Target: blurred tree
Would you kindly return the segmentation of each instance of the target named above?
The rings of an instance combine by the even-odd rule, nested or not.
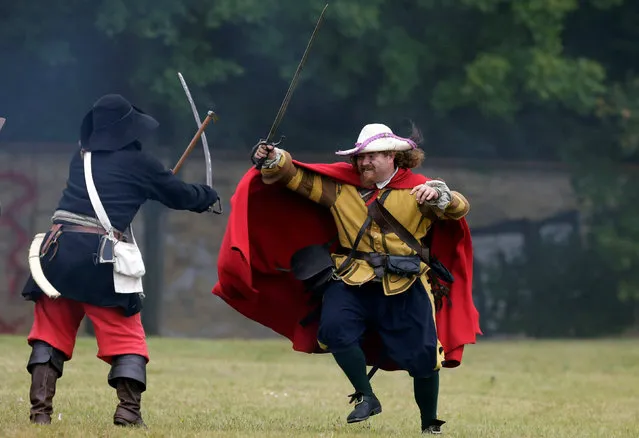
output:
[[[593,53],[578,44],[567,54],[562,40],[567,22],[577,13],[592,21],[602,14],[598,8],[632,9],[631,2],[618,0],[582,2],[571,0],[502,1],[498,0],[341,0],[331,5],[282,129],[293,139],[303,138],[307,148],[353,141],[358,126],[372,119],[385,120],[397,127],[409,116],[425,127],[430,154],[439,156],[498,157],[525,159],[557,159],[557,144],[565,134],[564,119],[571,115],[589,115],[606,89],[606,68]],[[0,47],[22,53],[15,64],[14,81],[26,70],[57,72],[61,90],[70,95],[75,114],[85,111],[87,94],[93,99],[104,90],[120,90],[155,110],[162,123],[161,137],[168,143],[190,138],[193,126],[176,74],[181,70],[192,88],[200,107],[215,107],[225,121],[215,128],[228,144],[249,146],[268,129],[324,3],[265,0],[218,0],[211,2],[157,0],[81,2],[77,1],[51,3],[46,10],[24,3],[0,2],[9,25],[0,27]],[[597,31],[613,33],[614,22]],[[69,132],[69,122],[57,125],[62,132]],[[81,92],[69,92],[82,83]],[[580,28],[579,35],[591,33]]]
[[[563,144],[561,156],[573,169],[574,186],[582,201],[592,239],[591,249],[600,255],[603,264],[618,285],[614,290],[627,307],[634,310],[634,329],[639,330],[639,226],[636,219],[639,215],[639,95],[639,56],[636,42],[639,37],[639,3],[619,0],[591,1],[591,8],[584,8],[572,17],[570,29],[566,36],[566,45],[571,52],[579,51],[589,58],[598,60],[606,69],[608,77],[606,92],[597,101],[593,114],[580,120],[581,131]],[[608,32],[592,32],[600,28],[608,29]]]
[[[575,186],[589,216],[594,249],[605,253],[619,281],[619,296],[638,299],[639,275],[632,269],[639,261],[639,231],[636,224],[638,184],[636,170],[620,171],[619,163],[638,163],[637,83],[639,2],[628,0],[341,0],[331,3],[281,130],[289,137],[291,150],[341,147],[353,142],[361,124],[381,119],[399,131],[408,117],[424,128],[428,155],[529,160],[563,160],[573,166]],[[215,148],[249,148],[267,132],[325,1],[218,0],[214,2],[154,0],[51,1],[45,9],[30,2],[0,1],[0,84],[0,102],[11,121],[3,133],[6,139],[75,140],[80,119],[92,101],[105,92],[121,92],[160,119],[162,143],[173,144],[177,155],[193,134],[194,125],[176,73],[184,73],[200,109],[214,108],[222,118],[210,135]],[[33,120],[44,120],[34,130]]]
[[[624,302],[615,296],[620,281],[612,267],[606,263],[606,257],[591,245],[585,245],[582,236],[573,232],[566,239],[559,241],[539,237],[539,230],[532,227],[525,251],[510,260],[501,255],[496,266],[485,267],[487,280],[484,285],[490,293],[482,323],[489,333],[524,335],[535,337],[591,337],[617,335],[624,331],[632,322],[633,312]]]
[[[580,140],[578,144],[571,144],[564,152],[566,159],[572,163],[574,186],[581,199],[590,229],[589,234],[593,236],[592,248],[600,254],[603,263],[619,285],[615,288],[619,298],[634,308],[634,327],[639,330],[639,233],[639,139],[639,78],[634,77],[623,83],[613,85],[605,97],[600,100],[596,113],[599,123],[589,130],[591,136]]]

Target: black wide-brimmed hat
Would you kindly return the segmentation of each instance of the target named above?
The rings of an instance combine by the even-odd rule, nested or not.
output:
[[[92,108],[85,116],[82,122],[80,135],[81,145],[84,149],[92,151],[101,150],[116,150],[120,149],[136,140],[140,141],[160,125],[157,121],[132,104],[119,94],[107,94],[96,101]]]

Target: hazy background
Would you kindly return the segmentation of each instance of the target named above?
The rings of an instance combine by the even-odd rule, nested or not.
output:
[[[444,178],[469,197],[473,208],[468,218],[475,241],[475,297],[486,336],[583,337],[637,333],[639,326],[639,174],[639,102],[639,2],[628,0],[411,0],[332,0],[279,133],[288,137],[283,145],[298,157],[331,162],[334,150],[349,148],[365,123],[384,122],[401,135],[407,134],[411,119],[423,130],[427,157],[423,173]],[[66,180],[66,167],[78,137],[81,118],[104,93],[120,93],[161,121],[157,137],[147,147],[172,166],[197,128],[176,73],[183,72],[203,118],[208,108],[216,111],[221,120],[207,129],[213,159],[214,181],[227,205],[233,188],[247,167],[250,148],[267,133],[325,2],[284,0],[148,1],[0,1],[0,116],[8,118],[0,137],[0,332],[28,331],[32,304],[23,302],[18,294],[26,275],[26,251],[32,235],[45,229]],[[166,211],[150,203],[139,218],[148,270],[148,298],[144,318],[147,332],[178,336],[267,336],[271,333],[243,319],[209,293],[216,280],[216,253],[227,218]],[[204,160],[198,148],[184,167],[184,180],[204,182]]]

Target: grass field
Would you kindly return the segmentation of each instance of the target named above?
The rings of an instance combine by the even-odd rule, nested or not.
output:
[[[95,341],[91,338],[79,338],[73,361],[67,363],[54,400],[54,420],[52,426],[33,426],[28,423],[30,377],[24,368],[30,351],[23,337],[0,336],[0,437],[62,436],[67,437],[111,436],[338,437],[344,436],[383,437],[419,436],[419,416],[412,394],[412,384],[408,374],[380,372],[373,379],[374,388],[383,405],[383,413],[363,423],[348,425],[344,421],[351,408],[347,396],[352,389],[329,355],[311,356],[292,351],[287,341],[216,341],[150,338],[149,343],[152,356],[148,369],[148,389],[143,395],[143,415],[149,430],[123,430],[112,425],[112,414],[117,402],[114,391],[105,383],[109,367],[97,359]],[[445,421],[442,437],[639,437],[639,340],[622,340],[533,342],[529,341],[486,341],[468,348],[462,367],[441,373],[440,417]]]

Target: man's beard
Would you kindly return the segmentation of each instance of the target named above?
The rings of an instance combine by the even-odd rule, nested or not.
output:
[[[375,178],[375,174],[367,173],[364,172],[369,171],[375,172],[375,167],[370,165],[366,165],[359,168],[360,179],[363,187],[369,188],[370,187],[374,187],[376,182]]]

